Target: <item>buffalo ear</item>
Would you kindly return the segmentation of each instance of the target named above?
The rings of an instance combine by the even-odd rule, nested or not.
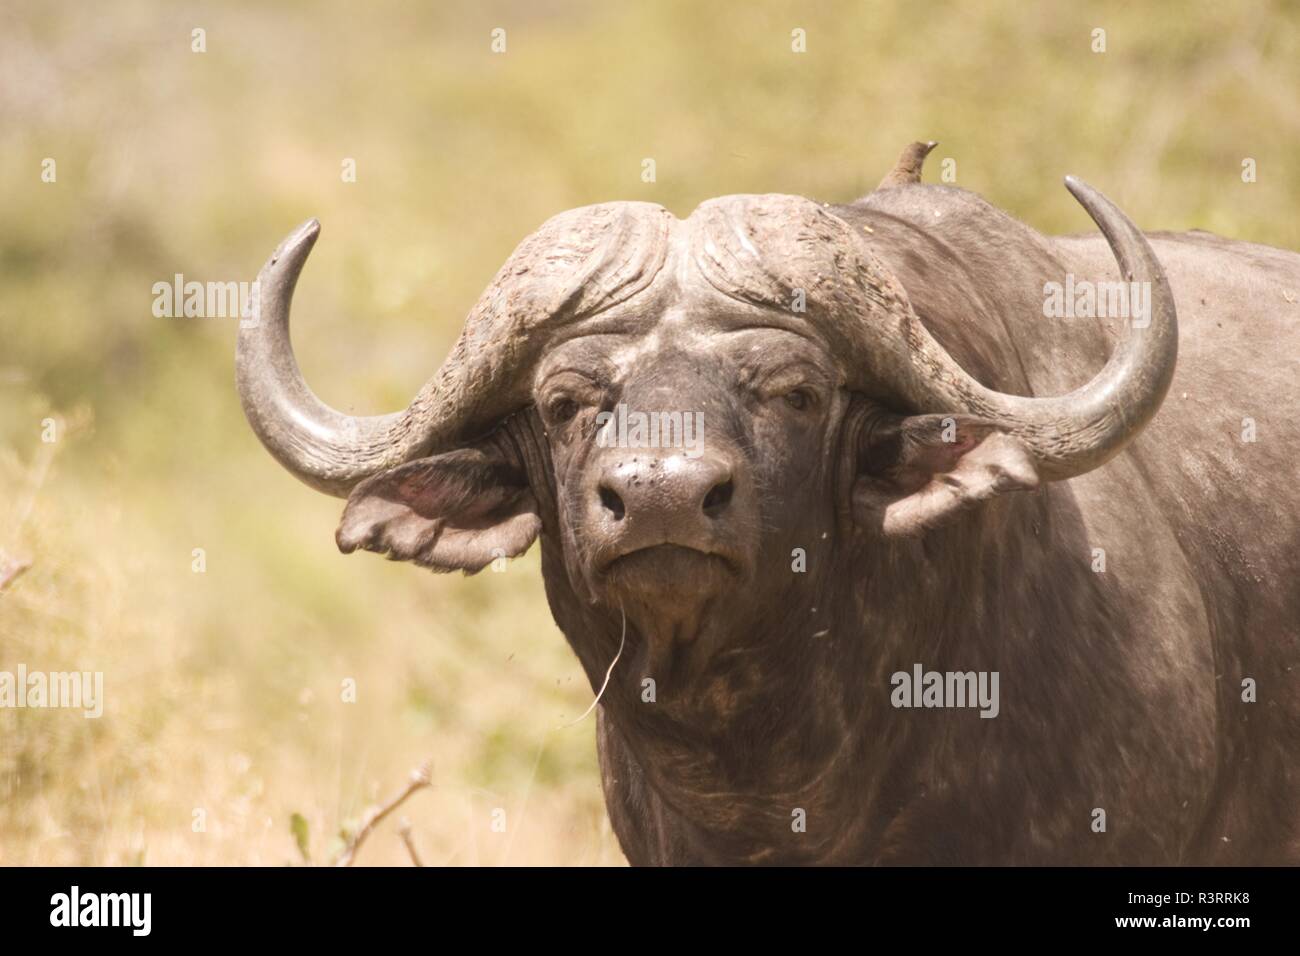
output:
[[[525,552],[538,535],[542,526],[538,507],[523,471],[491,450],[468,448],[413,461],[373,476],[358,484],[348,498],[335,539],[341,552],[350,553],[359,548],[385,554],[396,560],[408,560],[438,572],[457,570],[475,573],[498,557],[514,557]]]
[[[935,415],[899,418],[873,432],[861,454],[862,470],[853,488],[854,513],[860,523],[879,528],[887,537],[915,537],[998,495],[1009,492],[1035,489],[1039,482],[1036,465],[1026,446],[991,421],[966,415]]]

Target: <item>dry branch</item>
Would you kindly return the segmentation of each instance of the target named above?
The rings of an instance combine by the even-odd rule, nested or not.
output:
[[[412,828],[409,819],[404,816],[399,822],[398,832],[412,860],[413,864],[417,867],[423,867],[424,865],[415,845],[412,833]]]
[[[0,592],[2,592],[14,581],[31,566],[30,561],[19,559],[9,559],[0,553]]]
[[[387,803],[379,807],[372,807],[366,814],[360,826],[355,832],[349,835],[343,848],[333,861],[333,866],[351,866],[361,845],[372,831],[374,827],[418,790],[431,786],[432,762],[428,761],[413,771],[405,788]]]

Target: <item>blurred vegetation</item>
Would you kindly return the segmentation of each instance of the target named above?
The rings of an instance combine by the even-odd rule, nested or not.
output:
[[[535,551],[503,572],[461,581],[334,550],[339,505],[294,482],[263,452],[243,420],[232,384],[234,320],[154,318],[154,282],[248,280],[296,222],[319,215],[325,231],[296,298],[296,345],[306,377],[327,402],[361,413],[401,408],[442,359],[474,299],[516,243],[552,213],[620,197],[661,202],[682,216],[710,195],[785,191],[837,202],[869,191],[909,140],[932,137],[957,165],[957,182],[1044,231],[1079,231],[1090,225],[1059,183],[1071,171],[1101,187],[1146,229],[1204,229],[1290,248],[1300,247],[1295,199],[1300,193],[1300,16],[1294,3],[635,3],[564,2],[83,4],[18,0],[0,11],[0,553],[33,563],[0,597],[0,669],[103,670],[108,705],[97,722],[64,711],[0,710],[0,863],[262,863],[298,862],[298,836],[310,832],[312,859],[328,859],[327,838],[431,756],[435,787],[404,806],[426,862],[613,863],[623,859],[605,821],[595,765],[592,720],[558,731],[589,704],[590,692],[547,611]],[[390,825],[362,849],[360,863],[404,863],[404,850]],[[42,420],[62,418],[58,442],[41,443]],[[806,30],[807,53],[791,52],[792,29]],[[1258,182],[1240,180],[1245,157],[1257,161]],[[490,52],[495,27],[506,29],[506,53]],[[57,161],[57,182],[40,181],[44,158]],[[490,830],[496,807],[507,810],[507,833]],[[193,28],[206,30],[206,53],[191,52]],[[1093,29],[1106,30],[1106,53],[1091,52]],[[343,159],[356,159],[357,182],[342,182]],[[656,182],[641,181],[642,159],[656,160]],[[206,573],[192,572],[193,549],[205,550]],[[346,679],[356,680],[357,702],[340,700]],[[206,810],[206,832],[193,832],[194,809]]]

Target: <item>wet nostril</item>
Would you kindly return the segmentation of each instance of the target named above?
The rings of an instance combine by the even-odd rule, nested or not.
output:
[[[705,514],[711,518],[716,518],[725,510],[733,495],[735,484],[729,479],[714,486],[705,498],[702,507]]]
[[[625,505],[621,497],[609,487],[602,485],[599,489],[599,497],[604,508],[610,512],[615,521],[621,521],[625,515]]]

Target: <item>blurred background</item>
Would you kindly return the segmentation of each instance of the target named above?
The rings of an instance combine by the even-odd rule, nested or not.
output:
[[[872,189],[908,141],[937,138],[926,181],[955,159],[956,182],[1045,232],[1082,231],[1091,225],[1060,184],[1066,172],[1088,178],[1145,229],[1206,229],[1232,237],[1300,249],[1300,13],[1294,3],[1122,3],[580,2],[70,3],[17,0],[0,12],[0,567],[31,564],[0,593],[0,670],[103,671],[107,706],[97,721],[71,711],[0,709],[0,864],[272,864],[325,862],[368,806],[400,790],[413,766],[433,760],[433,787],[402,806],[427,864],[620,864],[623,858],[605,820],[594,751],[594,717],[567,728],[592,697],[546,606],[536,549],[503,572],[451,578],[334,549],[340,503],[301,486],[266,455],[245,423],[233,387],[234,318],[155,318],[153,283],[250,281],[282,237],[307,216],[319,216],[324,231],[295,299],[295,344],[306,378],[327,403],[361,414],[402,408],[445,356],[467,311],[515,244],[554,212],[615,198],[658,201],[684,217],[702,199],[734,192],[785,192],[844,202]],[[391,819],[359,851],[358,864],[409,863]],[[1257,182],[1242,182],[1244,159],[1254,159]],[[41,441],[49,418],[59,420],[55,442]]]

